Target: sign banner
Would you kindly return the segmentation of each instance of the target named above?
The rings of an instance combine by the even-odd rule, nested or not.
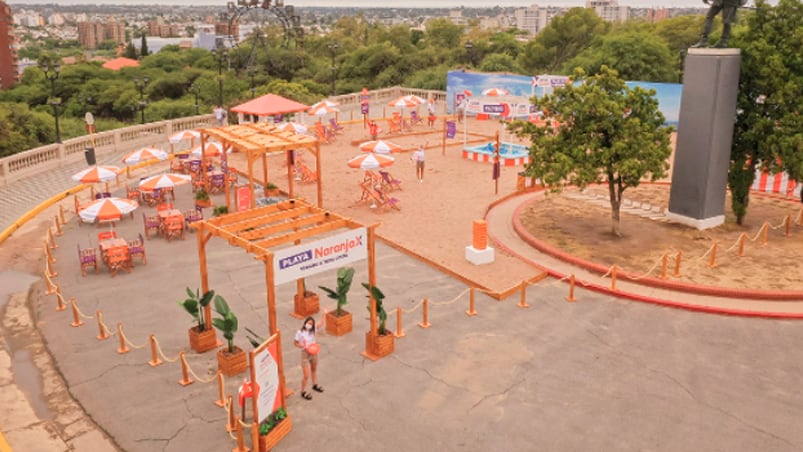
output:
[[[238,186],[235,192],[236,202],[236,211],[239,212],[251,209],[251,193],[250,186]]]
[[[280,284],[303,278],[356,261],[367,259],[367,230],[363,227],[337,234],[315,241],[279,250],[274,255],[274,284]]]
[[[362,104],[361,105],[361,113],[364,115],[368,115],[370,107],[368,103],[364,103]]]
[[[446,134],[446,138],[451,139],[455,138],[456,134],[456,122],[454,121],[447,121]]]
[[[278,364],[277,336],[273,334],[263,346],[254,351],[254,360],[257,400],[258,423],[261,422],[281,406]]]
[[[454,107],[457,108],[460,106],[466,97],[465,93],[456,93],[454,99]]]

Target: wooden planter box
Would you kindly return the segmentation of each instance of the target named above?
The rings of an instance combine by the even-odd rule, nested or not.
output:
[[[325,320],[326,324],[325,327],[328,334],[336,336],[342,336],[352,331],[352,314],[349,312],[344,310],[342,316],[338,317],[335,310],[326,313]]]
[[[264,192],[265,197],[276,197],[280,196],[280,189],[276,188],[277,189],[265,189]]]
[[[195,199],[195,205],[198,207],[204,208],[208,208],[212,206],[212,201],[211,199],[203,200],[199,200]]]
[[[366,349],[369,355],[371,355],[377,359],[381,358],[390,354],[394,351],[394,336],[389,330],[387,335],[380,335],[372,336],[370,332],[366,332]]]
[[[317,313],[319,312],[319,298],[317,294],[313,292],[306,292],[303,297],[299,297],[298,294],[294,295],[294,311],[291,315],[296,318],[302,319]]]
[[[189,329],[189,339],[191,348],[200,354],[216,348],[217,344],[217,340],[215,330],[213,327],[200,332],[197,325]]]
[[[224,376],[229,377],[237,375],[245,371],[248,366],[247,355],[241,348],[234,346],[234,353],[228,353],[225,348],[219,350],[217,354],[217,358],[219,370],[223,373]]]
[[[278,442],[290,432],[292,428],[292,424],[290,414],[277,425],[266,435],[259,435],[259,452],[267,452],[276,446]]]

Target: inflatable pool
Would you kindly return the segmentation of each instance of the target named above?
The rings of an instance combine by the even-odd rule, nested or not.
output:
[[[503,166],[514,166],[523,165],[529,162],[529,148],[525,145],[503,142],[500,149],[500,161]],[[494,148],[495,146],[493,142],[474,146],[468,146],[463,149],[463,158],[481,162],[493,162]]]

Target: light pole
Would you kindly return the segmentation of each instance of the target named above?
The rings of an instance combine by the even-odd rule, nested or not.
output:
[[[336,73],[337,69],[335,65],[335,59],[337,52],[339,48],[339,44],[337,41],[333,41],[328,44],[328,48],[331,54],[331,68],[332,76],[331,81],[332,87],[331,89],[333,97],[336,93],[336,85],[335,87],[336,79]]]
[[[48,102],[52,107],[55,121],[56,143],[61,143],[61,139],[59,121],[59,113],[58,108],[61,103],[61,99],[55,96],[55,81],[59,78],[60,66],[58,61],[48,61],[46,62],[40,62],[39,66],[44,72],[45,78],[50,81],[51,93],[50,97],[48,98]]]
[[[145,114],[144,116],[145,107],[147,103],[144,98],[144,89],[149,82],[149,77],[144,77],[141,79],[135,79],[134,81],[135,85],[139,92],[140,98],[138,105],[140,111],[141,119],[141,124],[145,124]]]
[[[250,85],[251,97],[254,98],[255,96],[255,78],[256,70],[253,68],[249,68],[248,71],[248,75],[250,78]]]
[[[464,47],[465,47],[466,52],[469,65],[470,67],[473,63],[472,56],[473,43],[472,45],[471,41],[467,41]]]
[[[189,86],[189,91],[194,94],[195,104],[194,103],[195,109],[195,114],[199,116],[199,99],[200,87],[194,83]]]
[[[218,105],[223,106],[223,76],[222,78],[223,59],[228,57],[228,49],[219,47],[212,50],[213,57],[217,58],[218,64],[218,83],[219,87],[218,98]]]

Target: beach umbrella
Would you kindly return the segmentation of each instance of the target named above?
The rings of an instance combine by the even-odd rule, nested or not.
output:
[[[314,110],[326,106],[324,107],[334,108],[338,106],[339,104],[335,102],[331,101],[327,99],[325,99],[313,104],[310,108],[310,110]]]
[[[72,179],[78,182],[85,183],[94,183],[110,181],[115,179],[120,172],[120,168],[113,166],[101,166],[95,165],[79,172],[73,175]]]
[[[143,161],[154,160],[165,160],[168,156],[167,152],[160,149],[146,147],[132,152],[124,156],[122,162],[128,165],[135,164]]]
[[[200,132],[193,130],[184,130],[173,134],[168,138],[169,142],[173,144],[177,144],[182,141],[188,139],[193,140],[200,137]]]
[[[152,191],[158,188],[168,188],[187,183],[191,181],[191,175],[168,173],[166,174],[162,174],[149,177],[140,181],[139,186],[142,191]]]
[[[414,95],[407,95],[402,97],[406,99],[417,103],[418,104],[422,104],[426,103],[426,100],[418,96]]]
[[[293,122],[287,122],[289,123],[284,123],[276,127],[284,131],[290,131],[296,134],[306,134],[308,131],[308,127],[304,124]]]
[[[396,144],[389,142],[381,140],[374,141],[365,142],[359,145],[359,148],[363,151],[367,152],[371,152],[379,154],[384,154],[397,153],[401,151],[402,147]]]
[[[393,165],[394,161],[394,158],[386,155],[371,153],[367,153],[365,154],[361,154],[350,159],[347,163],[348,166],[352,168],[356,168],[364,170],[369,170],[383,168]]]
[[[340,112],[336,107],[331,107],[324,105],[315,108],[311,108],[308,112],[310,116],[324,116],[330,113]]]
[[[389,102],[387,105],[391,107],[410,108],[414,108],[421,103],[410,99],[406,96],[402,96]]]
[[[85,221],[91,222],[97,219],[102,220],[112,220],[121,218],[124,215],[130,213],[139,206],[137,202],[129,199],[112,197],[113,198],[101,198],[90,203],[83,209],[79,213],[80,217]]]
[[[505,96],[510,94],[511,93],[507,90],[503,88],[490,88],[483,91],[482,90],[482,95],[487,96]]]
[[[203,153],[204,158],[216,157],[221,155],[223,151],[222,145],[218,143],[212,142],[207,142],[204,148]],[[201,144],[191,150],[191,155],[195,157],[202,157]]]

